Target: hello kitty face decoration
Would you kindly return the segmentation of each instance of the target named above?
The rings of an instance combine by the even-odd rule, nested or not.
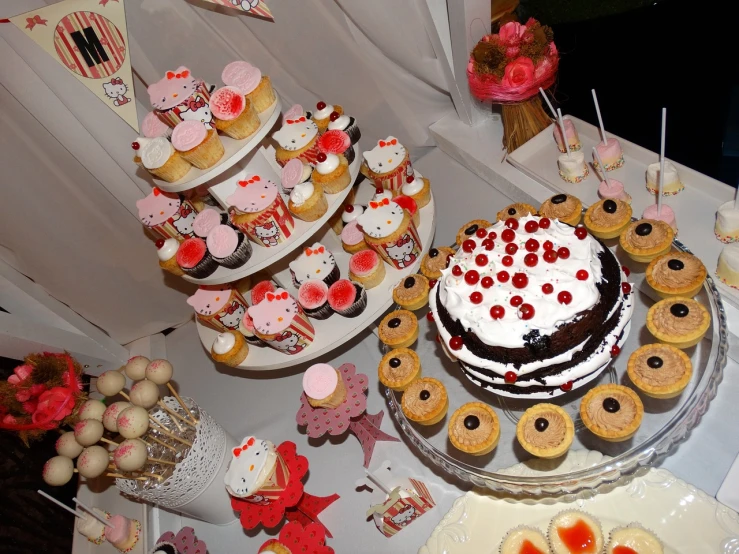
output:
[[[231,297],[231,289],[227,287],[217,286],[201,286],[194,295],[187,299],[187,303],[200,315],[209,316],[219,313],[223,307]]]
[[[303,108],[300,104],[296,104],[291,106],[288,110],[284,112],[282,122],[282,126],[286,125],[287,119],[294,120],[298,119],[306,114]]]
[[[191,96],[196,90],[199,82],[193,78],[189,70],[185,66],[180,66],[174,71],[167,71],[164,78],[157,82],[150,85],[146,90],[149,92],[151,105],[158,110],[162,111],[175,107]]]
[[[288,328],[299,311],[297,303],[284,289],[278,288],[273,292],[268,292],[260,303],[254,306],[248,307],[248,314],[252,319],[255,329],[260,333],[264,335],[269,335],[279,333]]]
[[[303,253],[295,260],[290,263],[289,267],[292,274],[294,282],[299,285],[309,279],[315,279],[322,280],[328,276],[336,266],[336,262],[334,257],[330,250],[320,243],[316,242],[311,247],[305,248]]]
[[[384,197],[381,201],[371,201],[368,206],[367,210],[357,219],[358,223],[366,234],[374,238],[380,238],[387,237],[399,228],[404,218],[404,211],[402,207],[395,202]]]
[[[267,179],[263,179],[258,175],[248,175],[244,178],[237,181],[236,191],[227,198],[227,202],[238,210],[245,213],[252,213],[262,211],[271,205],[277,196],[278,192],[278,188],[276,184]]]
[[[318,129],[315,123],[304,115],[294,119],[285,118],[282,128],[274,133],[273,137],[283,149],[290,151],[295,151],[303,148],[308,145],[318,133]]]
[[[395,137],[389,136],[387,139],[379,141],[377,145],[370,151],[362,153],[368,166],[373,172],[381,174],[390,172],[401,164],[405,159],[407,152],[405,148]]]
[[[277,457],[276,448],[272,442],[250,436],[243,439],[241,445],[232,449],[232,459],[223,480],[229,494],[236,497],[245,498],[254,495],[269,477],[274,467]]]
[[[139,217],[143,224],[148,227],[156,226],[165,222],[176,214],[180,208],[181,202],[177,194],[164,192],[159,189],[154,187],[151,193],[146,197],[137,201],[136,205],[139,211]]]

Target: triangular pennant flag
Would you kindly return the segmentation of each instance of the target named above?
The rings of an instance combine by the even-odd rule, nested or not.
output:
[[[274,21],[274,19],[271,12],[263,0],[205,0],[211,3],[230,8],[241,11],[247,14],[256,16]]]
[[[24,32],[74,75],[134,129],[138,132],[138,126],[125,15],[124,0],[67,0],[10,18],[11,22]]]

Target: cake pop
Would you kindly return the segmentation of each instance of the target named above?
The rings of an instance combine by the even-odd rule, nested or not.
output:
[[[106,429],[114,433],[118,432],[117,419],[122,411],[131,406],[131,403],[124,401],[119,401],[108,406],[103,415],[103,424]]]
[[[150,362],[146,369],[145,373],[146,379],[155,383],[158,385],[165,385],[171,380],[173,373],[173,366],[169,361],[162,359],[157,359]]]
[[[146,462],[148,457],[147,445],[141,439],[125,439],[116,449],[113,455],[115,464],[120,470],[127,471],[136,471],[142,469]]]
[[[69,431],[62,434],[56,441],[55,447],[58,454],[72,459],[76,458],[83,451],[83,446],[79,444],[75,438],[75,435],[73,431]]]
[[[146,368],[150,362],[150,360],[143,356],[135,356],[129,359],[125,367],[125,373],[131,380],[136,381],[144,379]]]
[[[156,405],[159,399],[159,390],[157,384],[148,380],[143,380],[134,384],[130,391],[130,398],[132,404],[148,409]]]
[[[69,482],[73,475],[74,471],[74,464],[71,458],[61,455],[50,458],[46,463],[42,471],[42,477],[47,484],[53,486],[60,486]]]
[[[94,445],[84,449],[77,460],[77,470],[83,477],[90,478],[94,478],[103,474],[108,467],[110,459],[108,450],[98,445]]]
[[[117,371],[107,371],[98,377],[96,384],[97,390],[103,395],[108,397],[117,395],[125,386],[126,380],[124,375]]]
[[[118,417],[117,421],[118,431],[125,439],[130,439],[137,438],[145,434],[149,427],[148,412],[145,408],[138,406],[132,406],[122,411]]]
[[[79,445],[86,447],[96,444],[102,437],[104,433],[104,428],[102,423],[93,419],[83,420],[76,423],[74,427],[74,437]]]
[[[80,419],[94,419],[102,422],[104,413],[107,407],[104,403],[99,400],[95,400],[91,399],[82,404],[77,414]]]

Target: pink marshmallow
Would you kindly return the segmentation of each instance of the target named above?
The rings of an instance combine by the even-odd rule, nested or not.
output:
[[[663,203],[661,210],[661,213],[658,213],[658,207],[656,203],[647,207],[642,214],[642,219],[660,220],[668,224],[675,232],[676,235],[678,231],[676,223],[676,219],[673,209]]]
[[[611,136],[604,145],[601,141],[596,145],[596,149],[600,158],[607,167],[618,164],[621,162],[623,155],[623,151],[619,141]]]
[[[334,391],[338,384],[338,376],[336,371],[331,365],[319,363],[312,366],[306,371],[303,377],[303,388],[306,395],[311,398],[318,400],[329,397]]]
[[[631,203],[631,196],[627,193],[625,191],[623,183],[615,179],[609,178],[610,188],[604,180],[600,184],[598,190],[599,197],[602,199],[616,199]]]
[[[579,150],[581,147],[579,136],[576,128],[571,120],[567,118],[563,118],[563,121],[565,129],[565,133],[571,150]],[[553,135],[558,147],[561,152],[566,153],[565,145],[562,139],[562,132],[559,124],[554,125]]]

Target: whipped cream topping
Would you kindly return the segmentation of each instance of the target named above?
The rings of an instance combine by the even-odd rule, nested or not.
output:
[[[313,117],[320,120],[328,118],[334,110],[334,106],[330,104],[326,104],[323,109],[318,109],[313,113]]]
[[[298,206],[302,205],[313,195],[314,191],[314,186],[310,181],[305,183],[297,184],[295,186],[290,194],[290,200],[294,206]]]
[[[169,260],[175,256],[179,247],[180,242],[173,238],[165,240],[163,246],[157,250],[157,253],[160,261],[165,262]]]
[[[342,222],[346,224],[357,219],[358,217],[362,215],[364,211],[364,207],[358,204],[352,204],[353,209],[351,212],[344,210],[342,214]]]
[[[414,174],[413,179],[409,182],[404,183],[401,189],[402,194],[407,196],[411,196],[418,193],[422,190],[424,186],[424,182],[420,173],[414,170]]]
[[[330,121],[328,125],[328,130],[344,130],[350,125],[351,121],[350,117],[345,114],[340,115],[335,121]]]
[[[226,332],[218,334],[212,346],[213,352],[220,355],[224,355],[228,352],[234,347],[235,343],[235,336],[231,333]]]
[[[316,165],[316,171],[321,174],[325,175],[329,174],[334,171],[339,167],[340,161],[339,157],[335,154],[328,153],[326,156],[326,161],[320,162]]]

